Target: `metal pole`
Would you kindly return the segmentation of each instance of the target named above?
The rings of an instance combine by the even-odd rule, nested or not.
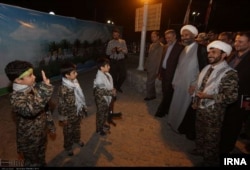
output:
[[[143,17],[143,21],[142,25],[141,38],[140,50],[139,65],[137,69],[140,70],[144,70],[144,61],[145,45],[146,35],[147,27],[147,23],[148,7],[148,2],[147,0],[144,2]]]

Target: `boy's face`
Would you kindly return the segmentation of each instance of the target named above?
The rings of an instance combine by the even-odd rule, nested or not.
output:
[[[101,67],[101,71],[105,73],[108,72],[109,72],[110,68],[110,65],[109,64],[105,64],[105,65]]]
[[[30,73],[29,71],[29,74],[26,75],[21,78],[19,78],[15,79],[15,82],[19,84],[31,86],[33,86],[35,82],[36,77],[35,76],[33,73],[33,69]]]
[[[66,78],[70,80],[75,80],[78,74],[76,70],[74,70],[69,73],[71,74],[66,74]]]

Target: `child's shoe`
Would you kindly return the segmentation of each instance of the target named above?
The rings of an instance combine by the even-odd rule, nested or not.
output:
[[[101,131],[97,131],[98,134],[102,136],[106,136],[106,134],[102,129]]]
[[[81,148],[82,147],[84,146],[84,142],[80,141],[79,140],[78,144]]]
[[[104,124],[103,127],[104,132],[105,131],[109,131],[110,129],[110,125]]]
[[[74,155],[72,150],[68,150],[70,151],[66,151],[68,152],[68,156],[73,156]]]

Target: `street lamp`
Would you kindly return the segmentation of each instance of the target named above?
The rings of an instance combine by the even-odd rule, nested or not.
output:
[[[196,17],[197,17],[201,14],[198,12],[194,11],[192,12],[193,20],[193,24],[195,24],[195,21]]]
[[[144,60],[145,46],[146,34],[147,28],[147,24],[148,8],[148,1],[150,0],[144,0],[143,16],[142,28],[141,33],[141,37],[140,50],[139,65],[137,69],[143,71],[144,69]]]
[[[107,20],[107,24],[111,24],[114,25],[114,22],[110,20]]]

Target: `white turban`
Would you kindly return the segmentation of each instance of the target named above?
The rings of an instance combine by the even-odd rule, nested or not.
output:
[[[207,50],[208,52],[210,48],[217,48],[223,51],[228,55],[226,56],[229,56],[232,50],[232,49],[231,45],[228,44],[219,40],[216,40],[214,41],[209,44],[208,43]]]
[[[182,27],[180,31],[181,35],[183,30],[188,30],[192,33],[193,33],[195,37],[198,35],[198,31],[196,27],[192,25],[186,25]]]

